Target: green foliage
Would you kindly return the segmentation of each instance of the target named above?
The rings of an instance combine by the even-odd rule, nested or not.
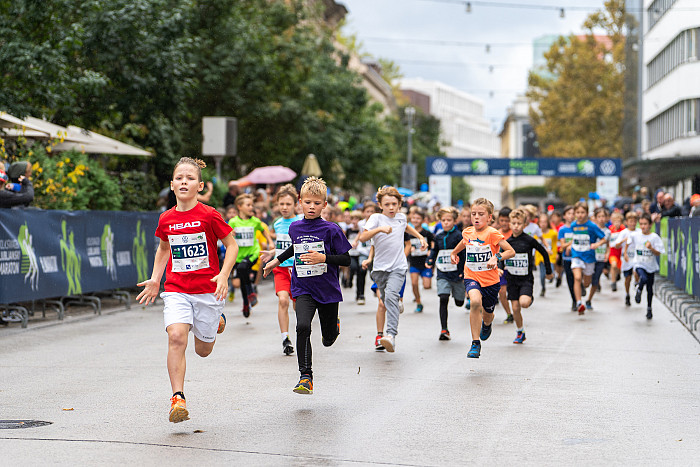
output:
[[[471,195],[473,190],[471,186],[467,183],[463,177],[452,177],[451,193],[452,199],[454,204],[461,199],[466,203],[471,201]]]
[[[429,182],[425,173],[426,157],[439,156],[443,155],[440,150],[440,121],[433,116],[424,114],[421,109],[416,108],[413,127],[414,131],[412,141],[412,157],[413,161],[417,166],[417,186]],[[401,155],[398,161],[398,169],[400,172],[400,164],[406,161],[408,133],[407,122],[405,114],[406,107],[399,108],[399,118],[393,117],[388,117],[387,122],[394,137],[394,142],[398,151]],[[460,197],[455,199],[469,199],[465,198]],[[401,174],[398,172],[397,177]]]
[[[548,192],[544,186],[525,186],[516,189],[511,192],[514,197],[546,197]]]
[[[150,211],[154,210],[158,199],[159,189],[158,180],[154,175],[134,170],[134,171],[119,172],[119,182],[121,195],[122,199],[121,204],[121,210],[130,211]]]

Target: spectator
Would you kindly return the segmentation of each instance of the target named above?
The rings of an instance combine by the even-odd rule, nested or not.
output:
[[[30,179],[32,172],[31,164],[26,161],[20,161],[12,164],[8,170],[8,173],[0,172],[0,208],[24,207],[28,206],[34,200],[34,192],[33,185]],[[13,183],[14,187],[9,187],[8,181]]]
[[[224,195],[223,200],[223,207],[226,208],[230,206],[235,206],[235,200],[237,196],[241,194],[240,190],[236,181],[232,180],[228,182],[228,192]]]
[[[650,207],[650,213],[653,214],[661,213],[663,209],[663,202],[665,194],[662,189],[656,192],[656,202],[652,203]]]
[[[691,209],[690,212],[690,217],[700,217],[700,194],[693,194],[690,198]]]
[[[682,215],[680,207],[675,203],[673,196],[668,192],[663,199],[663,208],[661,212],[661,217],[679,217]]]

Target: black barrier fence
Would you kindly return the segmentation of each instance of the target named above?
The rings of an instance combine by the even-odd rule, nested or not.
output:
[[[149,277],[158,244],[154,234],[160,214],[155,212],[15,210],[1,209],[0,214],[0,305],[56,297],[68,296],[135,286],[139,282]]]
[[[656,230],[662,238],[667,253],[660,256],[660,274],[674,283],[676,287],[691,295],[700,297],[700,255],[699,251],[700,239],[700,218],[663,218],[661,222],[656,224]]]

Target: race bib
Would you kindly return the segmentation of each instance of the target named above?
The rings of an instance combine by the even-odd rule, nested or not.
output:
[[[234,228],[235,238],[237,243],[239,247],[249,247],[254,246],[255,238],[255,230],[253,227],[243,226],[239,226]]]
[[[468,269],[472,271],[484,271],[488,270],[487,265],[488,262],[492,256],[491,246],[487,245],[470,244],[466,248],[466,264]]]
[[[552,251],[552,247],[553,243],[551,238],[546,238],[544,239],[545,243],[545,247],[549,250],[547,251]]]
[[[427,248],[426,250],[421,250],[421,243],[419,239],[414,237],[413,236],[410,240],[411,247],[412,245],[411,256],[414,257],[427,256],[428,252]]]
[[[277,257],[286,251],[292,244],[291,237],[287,234],[278,233],[276,236],[275,246],[276,252]]]
[[[572,246],[573,250],[580,252],[585,252],[590,250],[590,235],[586,233],[587,234],[573,234],[573,244]]]
[[[634,259],[635,263],[639,264],[648,265],[652,265],[655,261],[654,255],[650,249],[643,247],[639,247],[635,249],[635,255]]]
[[[597,262],[604,262],[606,259],[607,249],[607,245],[603,245],[595,249],[595,258]]]
[[[514,257],[510,259],[505,260],[505,265],[507,270],[509,274],[517,276],[527,276],[529,273],[529,255],[526,253],[516,253]]]
[[[610,243],[611,245],[615,245],[620,234],[620,232],[614,232],[616,233],[611,233],[610,238]]]
[[[327,272],[327,263],[322,263],[311,265],[305,264],[299,257],[311,250],[321,253],[325,253],[324,241],[319,242],[294,244],[294,264],[297,275],[297,277],[309,277],[322,275],[323,273]]]
[[[454,249],[450,249],[448,250],[440,250],[437,255],[436,264],[437,269],[442,272],[451,272],[457,270],[457,264],[452,264],[450,256]]]
[[[171,252],[172,272],[188,272],[208,268],[209,266],[209,261],[206,236],[204,232],[180,235],[168,235]]]

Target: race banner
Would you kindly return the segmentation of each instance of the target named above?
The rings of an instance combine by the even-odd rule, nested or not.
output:
[[[664,218],[661,223],[656,225],[656,231],[659,232],[666,248],[667,254],[660,257],[660,274],[673,281],[676,287],[691,295],[700,297],[700,254],[699,250],[700,240],[700,218]]]
[[[154,235],[159,216],[157,212],[87,211],[22,210],[1,209],[0,214],[0,304],[4,304],[81,294],[134,286],[139,282],[149,279],[158,242]]]
[[[622,173],[622,163],[620,158],[542,158],[526,159],[494,158],[462,158],[428,157],[426,161],[426,175],[473,176],[536,176],[559,177],[620,177]]]

